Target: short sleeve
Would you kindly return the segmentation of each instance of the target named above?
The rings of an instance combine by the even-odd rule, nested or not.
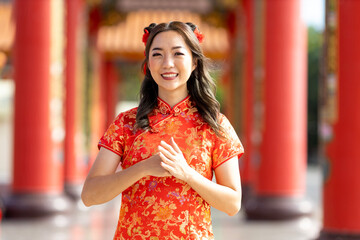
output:
[[[98,144],[98,148],[104,147],[105,148],[115,153],[121,157],[123,156],[124,146],[124,139],[123,130],[124,120],[123,113],[122,113],[117,116],[113,122],[109,127],[105,133],[101,138]]]
[[[234,129],[227,118],[222,114],[220,114],[219,122],[222,127],[224,131],[223,136],[225,137],[218,137],[217,135],[215,142],[213,150],[213,161],[212,165],[213,169],[217,168],[219,166],[223,163],[232,158],[236,156],[240,158],[244,152],[243,146],[242,145]]]

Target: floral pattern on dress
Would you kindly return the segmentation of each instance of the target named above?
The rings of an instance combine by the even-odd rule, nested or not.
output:
[[[157,148],[161,140],[168,142],[172,136],[183,153],[185,158],[189,165],[202,175],[210,180],[213,178],[213,170],[220,165],[235,156],[240,157],[243,153],[243,147],[233,128],[225,116],[220,114],[219,121],[224,130],[224,138],[217,137],[211,128],[202,118],[189,96],[172,108],[158,97],[158,105],[149,116],[150,130],[135,129],[137,107],[119,114],[100,140],[98,147],[104,147],[120,156],[122,168],[125,169],[157,153]],[[185,182],[174,177],[157,177],[147,176],[138,181],[123,192],[119,219],[114,239],[143,239],[147,239],[209,240],[213,239],[210,205]]]

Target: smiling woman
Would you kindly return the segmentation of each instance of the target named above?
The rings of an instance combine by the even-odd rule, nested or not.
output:
[[[121,209],[114,239],[213,239],[210,208],[212,206],[230,215],[234,215],[239,211],[241,203],[241,188],[238,159],[243,153],[243,147],[229,121],[219,111],[219,105],[214,96],[214,84],[208,72],[208,64],[200,46],[201,35],[196,26],[190,23],[170,22],[171,23],[153,24],[145,28],[144,41],[146,45],[144,65],[145,69],[145,77],[141,87],[140,102],[138,107],[119,114],[99,142],[100,151],[88,176],[83,187],[82,198],[86,206],[104,203],[122,193]],[[120,163],[123,170],[115,172]],[[216,183],[211,181],[215,172]]]
[[[198,111],[204,119],[218,135],[222,127],[218,123],[217,119],[220,107],[219,103],[215,98],[215,84],[209,73],[209,61],[204,55],[200,44],[204,37],[199,31],[196,25],[189,23],[185,24],[181,22],[169,22],[171,23],[151,24],[145,28],[145,53],[146,57],[143,63],[143,66],[145,70],[145,76],[140,93],[140,102],[137,114],[137,126],[144,129],[148,128],[148,119],[147,115],[153,110],[157,102],[158,92],[159,88],[153,78],[150,70],[147,66],[151,56],[150,49],[153,45],[153,41],[157,39],[158,34],[171,31],[177,33],[176,37],[182,36],[182,40],[178,39],[186,44],[185,48],[190,50],[192,61],[196,66],[194,70],[190,67],[191,74],[187,82],[187,89],[188,93],[196,103]]]

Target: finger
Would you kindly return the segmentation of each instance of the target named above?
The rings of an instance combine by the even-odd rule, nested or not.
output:
[[[167,150],[163,147],[162,146],[158,146],[159,153],[161,153],[166,157],[170,159],[173,159],[174,155],[172,154]]]
[[[161,166],[166,170],[167,170],[170,175],[172,176],[172,172],[174,171],[174,168],[167,164],[163,162],[161,162]]]
[[[168,165],[172,165],[173,163],[173,161],[165,156],[163,153],[160,153],[159,155],[163,163],[167,164]]]
[[[178,153],[182,153],[182,152],[176,143],[173,137],[171,137],[170,141],[173,149]]]
[[[167,144],[165,141],[161,141],[160,144],[160,145],[172,154],[175,155],[176,153],[176,152],[171,145]]]
[[[169,154],[168,153],[167,151],[163,149],[163,150],[160,149],[159,155],[162,161],[168,163],[172,162],[173,160],[173,156]],[[165,152],[165,153],[163,152],[164,150]]]

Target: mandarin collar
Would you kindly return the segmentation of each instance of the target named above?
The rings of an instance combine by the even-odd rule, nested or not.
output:
[[[196,112],[197,110],[193,101],[191,101],[190,96],[190,95],[177,104],[172,108],[171,109],[170,105],[160,98],[158,96],[157,101],[157,105],[151,114],[149,114],[149,125],[151,129],[151,132],[158,132],[158,130],[156,127],[161,121],[165,119],[169,116],[171,115],[176,116],[180,115],[184,116],[189,112]]]
[[[181,114],[179,113],[184,112],[194,106],[193,102],[190,99],[190,95],[187,96],[187,97],[178,103],[172,108],[171,107],[169,104],[159,97],[157,97],[157,105],[156,109],[158,110],[160,114],[165,115],[173,114],[176,115]]]

